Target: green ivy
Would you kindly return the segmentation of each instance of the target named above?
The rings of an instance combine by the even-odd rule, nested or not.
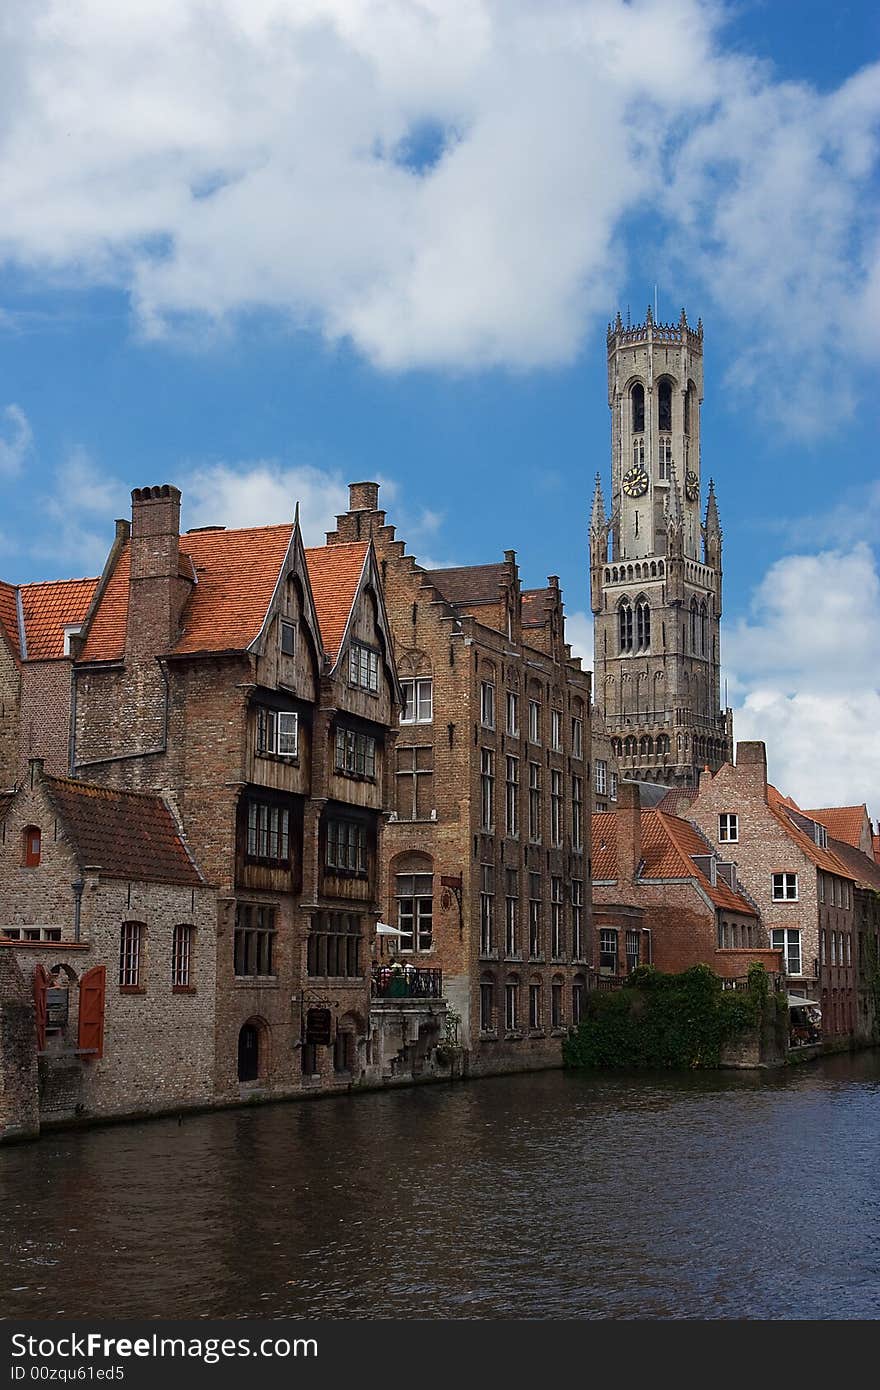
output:
[[[618,991],[589,993],[585,1002],[585,1015],[577,1029],[570,1032],[563,1045],[564,1063],[571,1068],[716,1068],[726,1043],[759,1025],[770,994],[770,982],[762,963],[754,963],[749,969],[747,990],[722,990],[721,980],[706,965],[697,965],[679,974],[664,974],[649,966],[634,971]]]

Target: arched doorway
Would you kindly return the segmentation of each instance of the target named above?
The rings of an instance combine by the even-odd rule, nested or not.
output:
[[[252,1018],[245,1022],[240,1031],[238,1041],[238,1080],[243,1083],[256,1081],[264,1077],[267,1071],[267,1027],[261,1019]]]

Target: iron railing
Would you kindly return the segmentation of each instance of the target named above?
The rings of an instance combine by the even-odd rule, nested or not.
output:
[[[403,966],[374,966],[373,971],[371,992],[374,998],[442,998],[442,970],[421,968],[410,965]]]

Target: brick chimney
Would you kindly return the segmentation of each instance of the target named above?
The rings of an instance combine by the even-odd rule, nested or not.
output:
[[[754,795],[759,795],[766,803],[767,797],[767,764],[765,743],[758,741],[752,742],[739,742],[736,746],[736,778],[738,786],[747,788]]]
[[[177,638],[181,611],[192,586],[192,579],[180,575],[180,491],[170,484],[132,490],[132,510],[128,623],[126,641],[126,657],[154,655],[168,651]]]
[[[345,543],[369,539],[385,526],[386,513],[378,508],[379,483],[371,481],[349,483],[349,511],[338,516],[336,531],[327,534],[327,544]]]
[[[641,811],[639,787],[634,783],[622,780],[618,784],[617,815],[617,846],[618,874],[621,880],[633,879],[642,857]]]

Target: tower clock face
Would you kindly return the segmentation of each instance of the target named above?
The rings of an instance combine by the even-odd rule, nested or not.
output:
[[[628,497],[635,498],[642,496],[648,489],[648,476],[644,468],[640,463],[630,468],[624,476],[622,484],[623,490]]]
[[[685,483],[685,488],[686,496],[689,501],[695,501],[699,494],[699,479],[695,472],[688,470],[686,474]]]

